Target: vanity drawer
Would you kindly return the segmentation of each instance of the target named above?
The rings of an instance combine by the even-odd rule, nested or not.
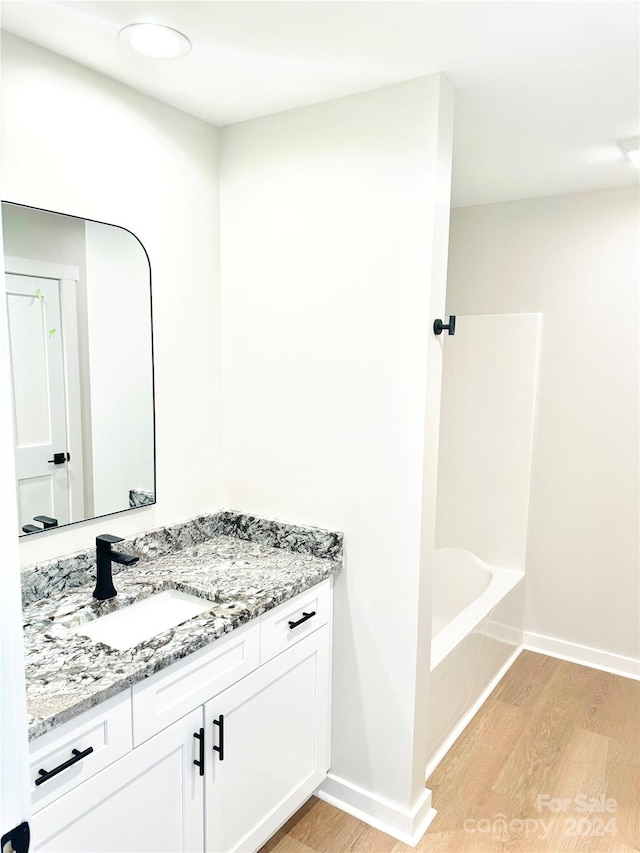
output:
[[[332,603],[331,579],[325,580],[261,616],[261,664],[273,658],[326,623],[330,620]]]
[[[30,768],[31,798],[34,813],[97,773],[132,749],[131,712],[131,694],[128,688],[116,696],[36,739],[30,743]],[[42,769],[50,773],[68,762],[68,766],[36,785],[36,781],[44,777],[38,772]]]
[[[260,623],[256,620],[237,629],[137,684],[132,687],[133,743],[137,746],[234,683],[259,666],[260,660]]]

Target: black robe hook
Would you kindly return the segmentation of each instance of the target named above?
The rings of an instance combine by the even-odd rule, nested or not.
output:
[[[441,319],[435,319],[433,326],[433,330],[435,335],[440,335],[445,330],[447,330],[449,335],[455,335],[455,331],[456,319],[455,315],[449,315],[449,322],[446,326]]]

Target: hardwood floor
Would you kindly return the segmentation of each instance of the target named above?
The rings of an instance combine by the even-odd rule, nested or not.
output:
[[[522,653],[427,782],[439,813],[416,849],[420,853],[565,853],[629,853],[640,850],[640,682],[526,651]],[[409,853],[414,849],[312,797],[262,849],[262,853]]]

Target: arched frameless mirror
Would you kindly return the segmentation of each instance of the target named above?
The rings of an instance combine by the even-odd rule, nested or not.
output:
[[[155,502],[155,438],[150,264],[141,242],[125,228],[3,201],[2,218],[14,415],[16,482],[21,536]]]

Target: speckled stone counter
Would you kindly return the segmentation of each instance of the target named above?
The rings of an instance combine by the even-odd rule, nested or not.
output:
[[[135,537],[116,547],[141,558],[139,563],[113,572],[118,597],[101,603],[91,597],[95,583],[95,552],[81,552],[24,571],[23,586],[27,695],[30,739],[39,736],[269,610],[339,571],[342,566],[342,537],[339,533],[285,524],[224,511]],[[120,651],[74,633],[69,629],[166,589],[176,589],[215,602],[209,610],[130,649]]]

